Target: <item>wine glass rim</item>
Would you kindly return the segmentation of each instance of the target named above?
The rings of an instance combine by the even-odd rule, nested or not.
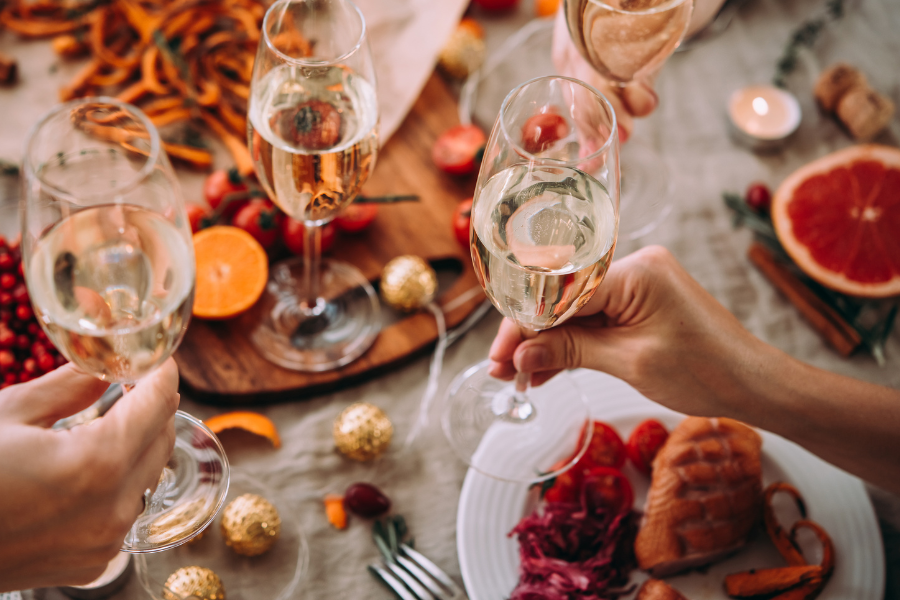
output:
[[[268,33],[270,16],[274,13],[277,7],[284,5],[305,3],[309,0],[279,0],[270,6],[265,15],[262,26],[262,37],[267,47],[277,56],[286,62],[293,65],[322,67],[338,65],[344,62],[358,51],[365,44],[367,32],[367,26],[365,18],[358,6],[350,0],[339,0],[351,7],[359,17],[361,28],[359,36],[356,42],[348,51],[333,59],[327,60],[314,60],[289,56],[274,46]]]
[[[617,13],[632,15],[650,15],[666,11],[693,0],[668,0],[658,5],[646,9],[638,10],[627,10],[613,6],[605,0],[587,0],[592,4],[598,5],[604,8]]]
[[[57,115],[70,111],[75,107],[92,103],[112,104],[126,111],[142,123],[149,135],[150,149],[146,157],[144,165],[135,175],[113,190],[105,190],[100,194],[87,193],[78,195],[90,197],[97,195],[121,194],[129,190],[142,181],[153,171],[159,158],[161,144],[158,131],[148,117],[138,107],[109,96],[90,96],[72,100],[56,106],[41,117],[31,128],[26,137],[25,151],[23,161],[23,169],[26,180],[36,176],[42,186],[56,197],[78,201],[70,192],[60,189],[55,185],[47,181],[37,170],[32,160],[32,146],[36,140],[38,131]]]
[[[611,102],[597,88],[579,79],[558,75],[547,75],[533,78],[518,85],[509,92],[502,103],[499,118],[500,128],[504,136],[519,155],[534,161],[551,163],[555,166],[566,167],[574,167],[580,164],[591,161],[609,150],[618,133],[617,117]],[[579,157],[568,161],[536,156],[522,147],[507,131],[504,115],[514,97],[526,87],[538,81],[551,79],[566,81],[581,86],[598,97],[611,119],[610,132],[602,146],[590,154],[583,157]]]

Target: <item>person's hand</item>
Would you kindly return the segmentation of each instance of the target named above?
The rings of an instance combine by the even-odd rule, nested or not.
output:
[[[566,23],[562,8],[557,11],[554,27],[552,46],[552,56],[554,64],[559,74],[581,80],[597,88],[611,103],[615,111],[619,128],[620,141],[624,143],[630,135],[634,124],[634,118],[647,116],[654,111],[658,103],[658,98],[652,87],[652,82],[635,80],[621,88],[611,83],[601,76],[579,53],[571,39]]]
[[[0,531],[0,592],[38,587],[86,584],[101,576],[108,562],[117,554],[129,529],[143,510],[143,491],[155,488],[174,446],[174,415],[179,403],[177,367],[171,358],[156,371],[142,380],[98,421],[59,432],[49,429],[53,423],[92,405],[108,386],[68,364],[38,379],[4,389],[0,395]]]
[[[663,247],[647,247],[612,264],[606,277],[588,304],[573,318],[561,325],[541,332],[536,338],[523,341],[517,326],[508,320],[503,320],[490,352],[492,376],[509,381],[518,370],[532,373],[532,384],[540,385],[563,369],[582,367],[603,371],[626,381],[649,398],[679,411],[700,416],[718,416],[723,414],[722,398],[738,398],[748,370],[752,370],[762,354],[757,351],[762,343],[745,330],[737,320],[693,279]]]

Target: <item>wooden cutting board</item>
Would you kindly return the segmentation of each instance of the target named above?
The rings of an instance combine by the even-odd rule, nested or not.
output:
[[[340,235],[330,254],[333,258],[351,263],[360,269],[371,282],[376,283],[383,267],[389,260],[404,254],[419,255],[434,264],[456,263],[462,273],[438,301],[442,307],[478,285],[468,251],[455,240],[452,228],[452,215],[459,202],[471,196],[476,176],[460,179],[445,175],[434,166],[431,157],[432,145],[440,133],[459,122],[456,101],[438,75],[433,75],[402,125],[381,151],[373,175],[365,187],[363,195],[418,194],[421,201],[381,206],[376,220],[364,233],[356,235]],[[325,373],[301,373],[284,369],[264,359],[253,347],[237,319],[221,322],[193,320],[175,357],[180,369],[181,381],[193,398],[215,404],[243,404],[298,399],[351,385],[383,373],[433,346],[438,336],[434,316],[424,311],[406,317],[382,330],[372,347],[361,357],[345,367]],[[448,328],[462,322],[485,298],[480,292],[446,314]]]

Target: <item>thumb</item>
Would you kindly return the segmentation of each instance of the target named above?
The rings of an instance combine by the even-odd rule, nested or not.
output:
[[[621,98],[625,106],[630,114],[636,117],[646,117],[655,110],[658,104],[658,97],[650,84],[637,80],[631,82],[621,90]]]
[[[548,371],[557,372],[564,369],[585,368],[602,371],[620,378],[626,378],[624,366],[632,363],[627,357],[634,353],[634,340],[619,328],[599,326],[592,327],[580,326],[576,323],[569,323],[562,326],[541,332],[537,337],[520,344],[513,355],[513,362],[517,371],[537,373]]]

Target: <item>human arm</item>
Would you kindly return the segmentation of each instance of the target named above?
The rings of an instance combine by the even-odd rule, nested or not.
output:
[[[809,366],[754,337],[677,263],[668,250],[651,246],[614,263],[591,301],[575,318],[528,341],[522,341],[514,324],[504,321],[490,351],[492,375],[509,380],[518,369],[533,372],[532,381],[537,386],[565,368],[584,367],[607,372],[628,382],[645,396],[672,409],[692,415],[731,417],[791,439],[820,457],[893,493],[900,494],[900,448],[897,443],[900,426],[900,391],[852,379]]]
[[[129,529],[143,509],[143,491],[155,487],[174,445],[174,414],[179,403],[177,367],[171,359],[122,398],[100,420],[68,430],[56,431],[50,429],[54,422],[90,406],[108,386],[68,364],[36,380],[0,390],[0,507],[0,592],[58,585],[86,584],[98,577],[120,548]]]

